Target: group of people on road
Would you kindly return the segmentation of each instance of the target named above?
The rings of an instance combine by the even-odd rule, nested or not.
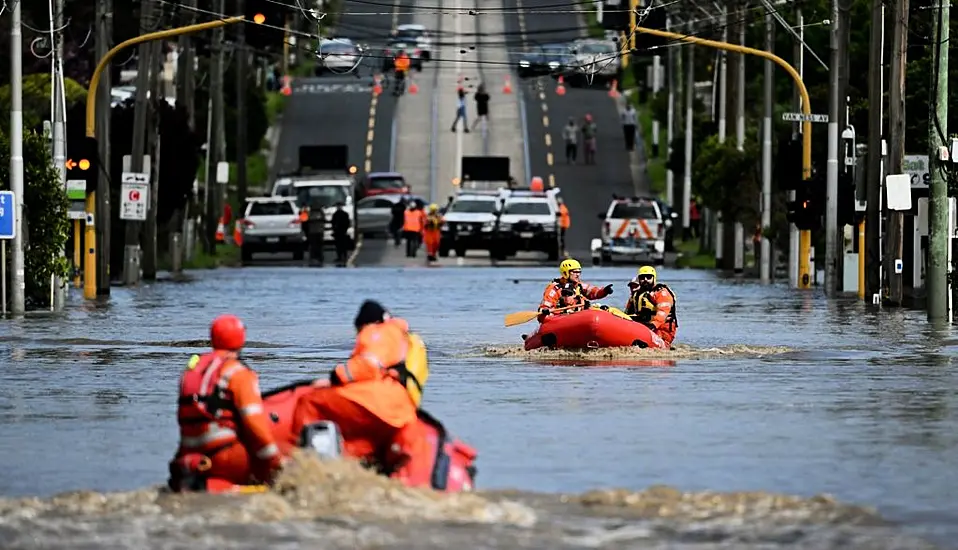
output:
[[[323,266],[325,259],[325,233],[327,225],[324,209],[320,206],[313,208],[305,206],[300,209],[299,216],[299,222],[306,239],[310,262],[314,265]],[[348,232],[352,225],[349,214],[344,210],[344,203],[340,202],[335,205],[335,210],[330,219],[330,225],[336,256],[336,266],[345,267],[347,263],[349,253],[354,247],[354,243]]]
[[[491,96],[488,92],[484,83],[479,83],[474,94],[474,100],[476,104],[476,117],[473,121],[471,129],[475,129],[480,124],[488,124],[489,104]],[[460,119],[463,124],[463,133],[470,133],[470,127],[468,122],[466,97],[467,93],[463,85],[457,86],[457,100],[455,117],[451,127],[451,132],[456,132]]]
[[[670,346],[674,340],[678,326],[675,295],[667,285],[658,281],[656,269],[652,266],[641,266],[634,277],[628,283],[630,294],[623,309],[624,313],[634,321],[645,325]],[[545,290],[539,308],[539,322],[551,315],[571,313],[592,307],[591,301],[605,298],[613,293],[613,284],[599,287],[581,281],[582,266],[577,260],[568,258],[559,265],[560,277],[550,281]]]
[[[431,204],[427,207],[415,200],[408,198],[399,201],[393,206],[392,215],[389,228],[397,248],[404,240],[406,247],[406,257],[415,258],[420,247],[425,243],[428,262],[437,261],[439,254],[441,238],[441,228],[444,222],[443,214],[437,204]]]
[[[341,436],[342,453],[380,471],[409,482],[408,469],[432,467],[435,451],[418,421],[422,392],[428,373],[425,346],[405,320],[393,317],[379,302],[366,300],[355,318],[356,344],[347,362],[336,366],[326,378],[315,380],[296,400],[287,434],[276,428],[280,424],[273,411],[267,410],[259,386],[259,376],[240,357],[246,342],[246,328],[238,316],[222,315],[213,320],[210,330],[211,352],[193,356],[179,380],[178,420],[180,436],[179,446],[170,465],[169,487],[175,491],[213,491],[215,482],[229,487],[271,483],[288,460],[292,449],[301,445],[302,430],[318,421],[334,422]]]
[[[575,117],[569,117],[567,124],[562,131],[562,135],[565,145],[565,154],[567,164],[576,164],[578,155],[580,134],[584,149],[584,162],[588,165],[595,165],[597,146],[597,126],[591,114],[585,114],[581,123],[577,122]]]

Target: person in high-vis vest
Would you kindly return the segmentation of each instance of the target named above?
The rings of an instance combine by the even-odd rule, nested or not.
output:
[[[333,421],[340,429],[345,454],[386,471],[400,467],[407,457],[420,456],[425,442],[417,414],[428,372],[425,347],[420,338],[410,333],[407,321],[391,316],[381,304],[367,299],[362,305],[354,321],[357,332],[355,347],[348,361],[335,367],[329,376],[330,387],[318,389],[301,397],[295,407],[290,436],[297,439],[304,428],[319,419]]]
[[[444,222],[444,218],[439,212],[439,208],[437,204],[431,204],[428,209],[428,212],[424,226],[423,233],[424,242],[426,247],[428,261],[432,262],[437,261],[439,253],[441,238],[441,228]]]
[[[404,92],[406,76],[409,70],[411,63],[409,56],[405,51],[400,51],[394,60],[395,83],[393,93],[397,96]]]
[[[420,205],[412,200],[404,214],[403,231],[404,238],[406,242],[406,256],[412,258],[416,257],[416,253],[421,245],[422,241],[422,234],[425,223],[425,214]]]
[[[629,284],[631,294],[625,306],[625,313],[631,316],[634,321],[645,324],[667,343],[671,346],[675,338],[678,326],[676,311],[676,300],[673,291],[666,285],[657,281],[657,272],[653,266],[642,266]]]
[[[269,483],[283,462],[268,419],[264,414],[257,374],[240,359],[239,354],[245,344],[246,330],[241,320],[233,315],[221,315],[213,321],[210,331],[212,352],[192,357],[180,380],[177,418],[180,432],[179,448],[170,466],[169,487],[175,491],[202,491],[207,489],[207,482],[212,479],[238,485]]]
[[[561,197],[557,199],[559,210],[559,226],[560,248],[560,253],[566,254],[566,235],[567,231],[571,225],[571,217],[568,208]]]

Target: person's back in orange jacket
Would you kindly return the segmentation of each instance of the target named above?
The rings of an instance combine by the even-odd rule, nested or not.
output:
[[[404,213],[404,221],[402,230],[405,232],[417,233],[421,233],[423,229],[425,221],[423,211],[412,204]]]
[[[405,51],[401,51],[394,61],[394,66],[396,71],[401,73],[405,73],[409,71],[410,65],[410,59],[408,55]]]
[[[241,320],[231,315],[221,315],[212,322],[210,333],[213,352],[192,358],[180,381],[177,417],[180,431],[180,442],[175,458],[170,464],[170,487],[174,490],[204,490],[207,480],[215,479],[241,485],[270,482],[283,461],[264,412],[256,373],[240,360],[239,353],[245,342],[245,328]]]
[[[410,347],[409,327],[405,320],[391,317],[381,305],[372,301],[365,301],[355,320],[357,339],[352,355],[346,363],[337,366],[330,375],[331,388],[315,391],[300,398],[296,405],[290,435],[297,439],[304,427],[319,419],[329,420],[337,424],[343,437],[345,454],[384,468],[399,467],[411,457],[419,456],[425,443],[417,419],[417,406],[406,387],[408,372],[405,368],[405,360]]]

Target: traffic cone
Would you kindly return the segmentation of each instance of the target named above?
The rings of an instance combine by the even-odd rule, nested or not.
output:
[[[564,77],[559,75],[556,90],[556,94],[560,96],[561,96],[565,95],[566,91],[564,84]]]
[[[619,92],[617,88],[617,80],[614,79],[609,90],[608,94],[610,98],[616,98],[619,96]]]
[[[381,75],[376,75],[374,78],[373,94],[377,96],[382,93],[381,79]]]
[[[290,84],[291,80],[288,75],[283,77],[283,85],[281,89],[282,95],[287,96],[291,96],[291,86]]]
[[[418,86],[414,80],[411,80],[411,81],[409,85],[408,92],[413,95],[417,94],[419,90]]]
[[[505,81],[503,86],[503,90],[502,90],[504,94],[511,94],[512,92],[511,79],[509,75],[505,75]]]
[[[224,218],[221,216],[218,221],[218,222],[215,234],[215,239],[216,243],[225,243],[225,233]]]
[[[241,227],[241,220],[237,220],[234,224],[233,237],[233,245],[241,247],[243,241]]]

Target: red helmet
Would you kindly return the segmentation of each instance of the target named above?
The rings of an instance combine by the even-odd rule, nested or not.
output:
[[[233,315],[226,314],[218,316],[212,323],[210,330],[211,345],[213,349],[222,350],[240,350],[245,344],[246,331],[245,326],[239,318]]]

